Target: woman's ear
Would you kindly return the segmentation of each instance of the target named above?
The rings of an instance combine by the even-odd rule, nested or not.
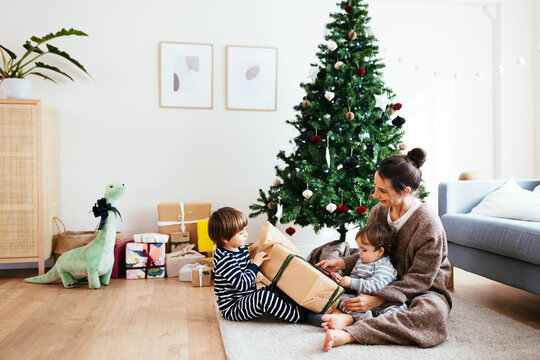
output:
[[[411,188],[407,186],[406,188],[401,191],[401,192],[403,196],[403,197],[407,197],[411,192]]]

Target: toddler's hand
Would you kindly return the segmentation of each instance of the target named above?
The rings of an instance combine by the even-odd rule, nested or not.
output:
[[[260,267],[263,262],[267,260],[270,260],[270,257],[268,257],[266,252],[261,251],[261,252],[256,253],[252,260],[250,261],[254,264],[255,264]]]
[[[339,281],[339,284],[344,287],[348,287],[350,286],[352,281],[351,282],[351,277],[347,276],[343,276]]]

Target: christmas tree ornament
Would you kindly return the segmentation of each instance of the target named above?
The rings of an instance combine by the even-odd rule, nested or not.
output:
[[[308,74],[308,78],[310,78],[313,82],[316,79],[319,72],[319,67],[317,66],[311,66]]]
[[[324,97],[329,101],[331,101],[335,96],[336,95],[332,92],[330,91],[326,91]]]
[[[348,212],[348,210],[349,210],[347,206],[343,204],[339,204],[341,205],[337,206],[337,210],[338,212],[343,214],[344,213]]]
[[[363,77],[365,73],[365,69],[362,68],[358,68],[355,72],[356,75],[360,77]]]
[[[267,204],[267,208],[270,210],[274,210],[276,208],[275,203],[276,202],[270,202]]]
[[[355,40],[357,37],[357,33],[353,30],[351,30],[348,34],[348,38],[351,40]]]
[[[296,232],[295,228],[291,227],[289,227],[284,231],[290,236],[291,236]]]
[[[334,64],[334,68],[337,70],[339,70],[344,63],[342,61],[338,61]]]
[[[275,216],[276,217],[278,222],[280,222],[283,215],[283,205],[280,203],[278,203],[277,206],[277,210]]]
[[[358,166],[359,163],[357,159],[352,157],[348,157],[344,160],[343,165],[344,167],[349,170],[354,168]]]
[[[349,111],[348,111],[345,116],[346,119],[350,121],[352,121],[353,120],[355,116],[353,112]]]
[[[325,156],[328,168],[330,168],[331,164],[330,159],[331,161],[330,157],[329,146],[329,137],[327,137],[327,144]]]
[[[499,65],[496,70],[499,74],[503,74],[504,72],[504,66],[500,65]]]
[[[367,208],[364,206],[358,206],[356,209],[356,213],[359,215],[365,215],[367,212]]]
[[[311,198],[313,194],[311,190],[307,189],[305,190],[304,190],[302,194],[305,199],[309,200]]]
[[[322,140],[321,137],[320,137],[316,135],[313,136],[312,136],[310,140],[314,145],[318,145]]]
[[[401,109],[402,108],[402,104],[400,103],[395,103],[397,104],[393,104],[392,107],[393,109],[397,111]]]
[[[326,206],[326,210],[331,213],[333,213],[337,208],[336,204],[330,203]]]
[[[407,149],[407,145],[405,143],[401,143],[398,145],[400,150],[403,151]]]
[[[387,96],[386,93],[382,93],[381,95],[374,94],[373,96],[374,96],[376,103],[375,107],[382,109],[380,110],[385,110],[390,101]]]
[[[389,107],[386,109],[386,113],[391,116],[395,114],[396,111],[395,110],[393,107]]]
[[[397,127],[400,127],[406,122],[405,119],[399,116],[398,116],[392,120],[392,124]]]
[[[333,51],[337,49],[337,44],[336,42],[332,40],[328,40],[326,46],[327,44],[327,48],[331,51]]]
[[[308,108],[310,105],[309,99],[308,101],[306,96],[305,98],[304,96],[304,98],[301,105],[302,105],[303,108]]]
[[[526,63],[526,61],[524,57],[523,56],[519,56],[521,57],[518,57],[517,62],[518,65],[524,66]]]
[[[277,179],[274,179],[273,184],[275,186],[279,186],[281,184],[281,180],[279,178],[275,178]]]
[[[317,78],[322,80],[323,79],[326,77],[326,70],[324,69],[320,69],[318,73],[317,74]]]
[[[361,136],[361,138],[365,140],[370,138],[371,137],[369,133],[363,133]]]
[[[344,7],[345,12],[349,15],[352,13],[353,9],[354,8],[350,5],[348,5]]]

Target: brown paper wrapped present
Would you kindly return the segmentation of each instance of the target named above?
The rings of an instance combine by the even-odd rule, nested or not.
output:
[[[271,259],[263,263],[259,269],[262,273],[298,304],[316,313],[330,313],[336,308],[344,289],[338,284],[304,259],[292,243],[280,232],[267,221],[261,229],[260,239],[249,248],[250,254],[262,251],[266,251]]]
[[[192,269],[192,287],[205,287],[212,286],[212,268],[208,267],[204,265],[195,265]]]
[[[207,219],[211,216],[211,203],[180,203],[162,203],[158,204],[158,232],[164,234],[170,234],[173,232],[189,232],[189,242],[197,246],[198,237],[197,236],[197,221]],[[170,244],[167,244],[167,251],[170,252]]]
[[[174,251],[165,255],[166,259],[165,263],[166,267],[166,271],[167,277],[179,277],[179,271],[184,265],[189,264],[194,264],[204,259],[204,255],[201,254],[193,250],[194,246],[193,244],[188,244],[186,247],[178,251]]]

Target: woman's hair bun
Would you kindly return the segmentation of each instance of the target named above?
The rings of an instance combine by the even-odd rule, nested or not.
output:
[[[421,148],[414,148],[408,152],[407,156],[416,166],[418,168],[422,167],[426,159],[427,153]]]

